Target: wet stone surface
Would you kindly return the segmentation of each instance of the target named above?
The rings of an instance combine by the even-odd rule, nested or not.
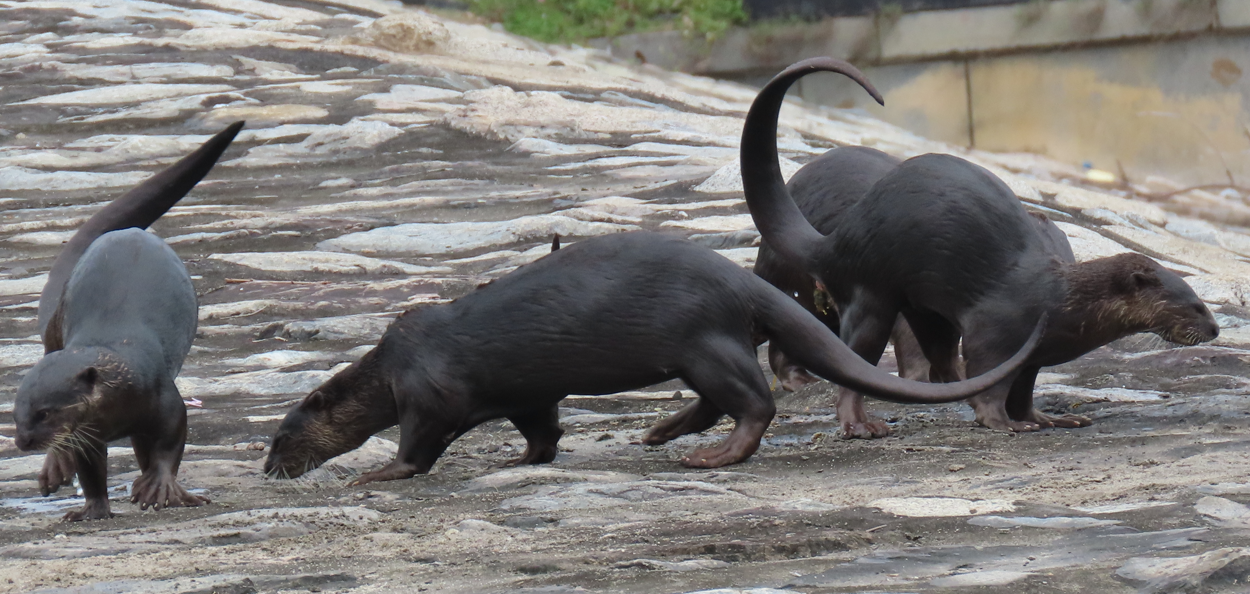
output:
[[[839,440],[829,383],[777,396],[781,411],[758,453],[743,465],[711,472],[680,468],[681,454],[724,438],[729,423],[658,448],[638,445],[647,427],[694,397],[678,382],[605,398],[569,397],[561,414],[567,433],[553,465],[505,469],[525,442],[506,421],[489,422],[455,442],[428,477],[348,489],[346,481],[386,462],[396,449],[394,429],[296,481],[269,481],[260,472],[266,442],[289,407],[340,367],[362,356],[399,311],[445,302],[546,253],[553,232],[570,241],[642,228],[686,236],[750,266],[758,240],[742,200],[736,146],[751,89],[617,62],[589,50],[546,46],[374,0],[39,1],[0,1],[0,592],[605,592],[739,594],[870,592],[1243,592],[1250,504],[1246,380],[1250,357],[1250,238],[1238,231],[1079,184],[1079,170],[1030,155],[993,155],[927,141],[856,113],[788,106],[779,139],[787,174],[833,145],[865,144],[902,156],[937,151],[959,154],[994,169],[1023,200],[1059,221],[1082,260],[1139,249],[1182,273],[1219,315],[1223,336],[1211,345],[1177,349],[1150,335],[1128,338],[1043,374],[1037,395],[1044,410],[1085,414],[1097,422],[1090,428],[1009,435],[974,427],[967,406],[869,406],[891,422],[893,436],[873,442]],[[43,457],[16,451],[11,438],[15,387],[41,353],[35,319],[39,291],[61,241],[109,199],[182,155],[236,118],[250,121],[214,172],[154,227],[187,263],[201,301],[200,335],[178,381],[184,396],[197,399],[180,480],[214,502],[201,508],[141,512],[126,500],[138,466],[124,441],[109,449],[114,520],[68,525],[56,520],[81,502],[68,491],[38,498],[34,481]],[[1198,214],[1216,212],[1213,202],[1189,205]]]

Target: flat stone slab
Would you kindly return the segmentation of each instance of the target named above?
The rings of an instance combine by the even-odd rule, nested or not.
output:
[[[590,509],[644,504],[672,499],[693,500],[716,497],[745,498],[740,494],[713,484],[696,481],[629,481],[627,482],[578,484],[541,487],[534,494],[507,499],[498,506],[503,510],[520,510],[549,511],[571,509]]]
[[[521,241],[550,240],[553,235],[583,237],[607,234],[637,229],[630,225],[583,221],[559,215],[537,215],[497,222],[431,223],[413,223],[382,228],[360,233],[349,234],[318,244],[324,249],[336,249],[368,254],[401,254],[423,256],[455,253],[496,246],[510,245]]]
[[[885,498],[872,501],[868,505],[894,515],[908,517],[952,517],[980,515],[1014,511],[1016,505],[1010,500],[973,500],[943,497],[905,497],[903,498]]]
[[[269,252],[267,253],[244,253],[212,254],[210,258],[233,263],[264,271],[325,273],[342,274],[363,274],[367,273],[396,275],[401,274],[413,275],[448,271],[441,267],[425,267],[388,260],[370,258],[354,254],[327,252],[297,252],[289,253]]]

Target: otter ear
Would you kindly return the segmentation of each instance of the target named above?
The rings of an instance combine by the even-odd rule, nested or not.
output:
[[[85,384],[92,387],[96,384],[99,374],[97,368],[93,367],[88,367],[79,372],[76,379]]]
[[[1129,273],[1129,286],[1133,289],[1142,289],[1148,287],[1161,285],[1161,283],[1157,276],[1151,271],[1140,270]]]
[[[314,410],[324,408],[326,404],[326,398],[324,394],[321,390],[314,390],[310,395],[306,397],[304,404],[305,406]]]

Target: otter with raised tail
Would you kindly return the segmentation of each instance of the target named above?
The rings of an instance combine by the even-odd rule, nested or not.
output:
[[[264,470],[277,477],[295,477],[365,442],[372,434],[399,424],[400,446],[394,462],[359,477],[354,484],[407,478],[427,472],[452,441],[479,424],[497,418],[509,418],[528,442],[519,464],[549,463],[555,456],[562,431],[557,420],[557,403],[570,394],[605,395],[680,378],[699,394],[697,401],[650,429],[643,442],[654,445],[711,427],[726,414],[737,424],[721,446],[695,451],[682,460],[689,467],[713,468],[740,462],[753,455],[776,410],[754,347],[771,336],[808,369],[825,378],[889,400],[904,402],[947,402],[964,398],[1010,375],[1028,357],[1043,324],[1016,356],[985,376],[954,384],[923,384],[897,378],[866,363],[791,298],[714,251],[685,240],[652,233],[638,232],[598,237],[565,246],[454,301],[406,312],[390,325],[376,348],[323,384],[287,414],[274,437]]]
[[[774,78],[758,95],[747,116],[740,149],[746,202],[765,243],[780,259],[823,286],[830,296],[842,340],[868,362],[878,362],[901,313],[931,367],[933,381],[957,381],[960,338],[968,377],[974,377],[1008,359],[1024,341],[1040,315],[1050,315],[1045,337],[1025,367],[970,400],[979,424],[998,430],[1034,431],[1042,427],[1080,427],[1091,421],[1078,415],[1050,416],[1033,407],[1033,387],[1040,367],[1064,363],[1120,337],[1137,332],[1153,332],[1172,342],[1189,345],[1215,339],[1219,329],[1210,311],[1180,277],[1141,254],[1124,254],[1077,264],[1059,230],[1032,217],[1009,188],[988,170],[951,155],[925,154],[885,168],[876,182],[829,176],[821,184],[849,183],[858,187],[838,190],[847,197],[863,190],[864,194],[817,229],[808,221],[787,190],[780,173],[776,143],[778,111],[788,87],[804,75],[824,71],[846,74],[881,102],[880,95],[856,68],[837,59],[815,58],[795,64]],[[861,394],[844,388],[836,406],[845,437],[878,437],[888,434],[886,423],[867,417]],[[780,343],[778,349],[791,359],[798,353]]]
[[[183,263],[162,239],[144,231],[207,174],[244,124],[240,121],[210,139],[202,147],[101,209],[76,232],[54,262],[39,303],[39,322],[46,354],[22,379],[15,402],[16,445],[23,450],[50,449],[38,482],[44,496],[69,483],[77,473],[86,500],[84,508],[66,513],[65,521],[112,518],[107,491],[107,443],[125,437],[130,437],[141,473],[132,486],[132,499],[141,509],[201,505],[209,500],[188,492],[175,481],[186,440],[187,412],[174,382],[195,336],[198,321],[196,293]]]

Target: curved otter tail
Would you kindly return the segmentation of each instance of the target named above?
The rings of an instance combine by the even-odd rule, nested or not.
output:
[[[777,342],[780,349],[814,374],[845,387],[888,401],[903,403],[942,403],[962,400],[983,391],[1004,380],[1022,366],[1039,343],[1046,325],[1046,315],[1042,316],[1028,340],[1013,357],[986,373],[963,381],[943,384],[926,384],[903,379],[885,372],[864,360],[794,300],[768,285],[766,297],[759,299],[759,321],[768,337]]]
[[[197,150],[111,202],[90,218],[65,245],[54,262],[41,296],[38,311],[39,328],[47,345],[46,328],[58,306],[67,281],[76,263],[93,241],[100,236],[111,231],[128,228],[147,228],[189,192],[209,171],[243,126],[243,121],[232,124],[209,140]]]
[[[752,105],[746,119],[741,142],[740,159],[746,201],[756,226],[766,242],[787,261],[805,263],[815,244],[823,237],[805,218],[787,191],[779,165],[776,140],[779,111],[787,91],[792,84],[804,75],[819,71],[835,72],[847,76],[864,88],[878,103],[884,104],[882,97],[861,72],[847,62],[830,58],[812,58],[792,65],[773,79],[760,91]]]

